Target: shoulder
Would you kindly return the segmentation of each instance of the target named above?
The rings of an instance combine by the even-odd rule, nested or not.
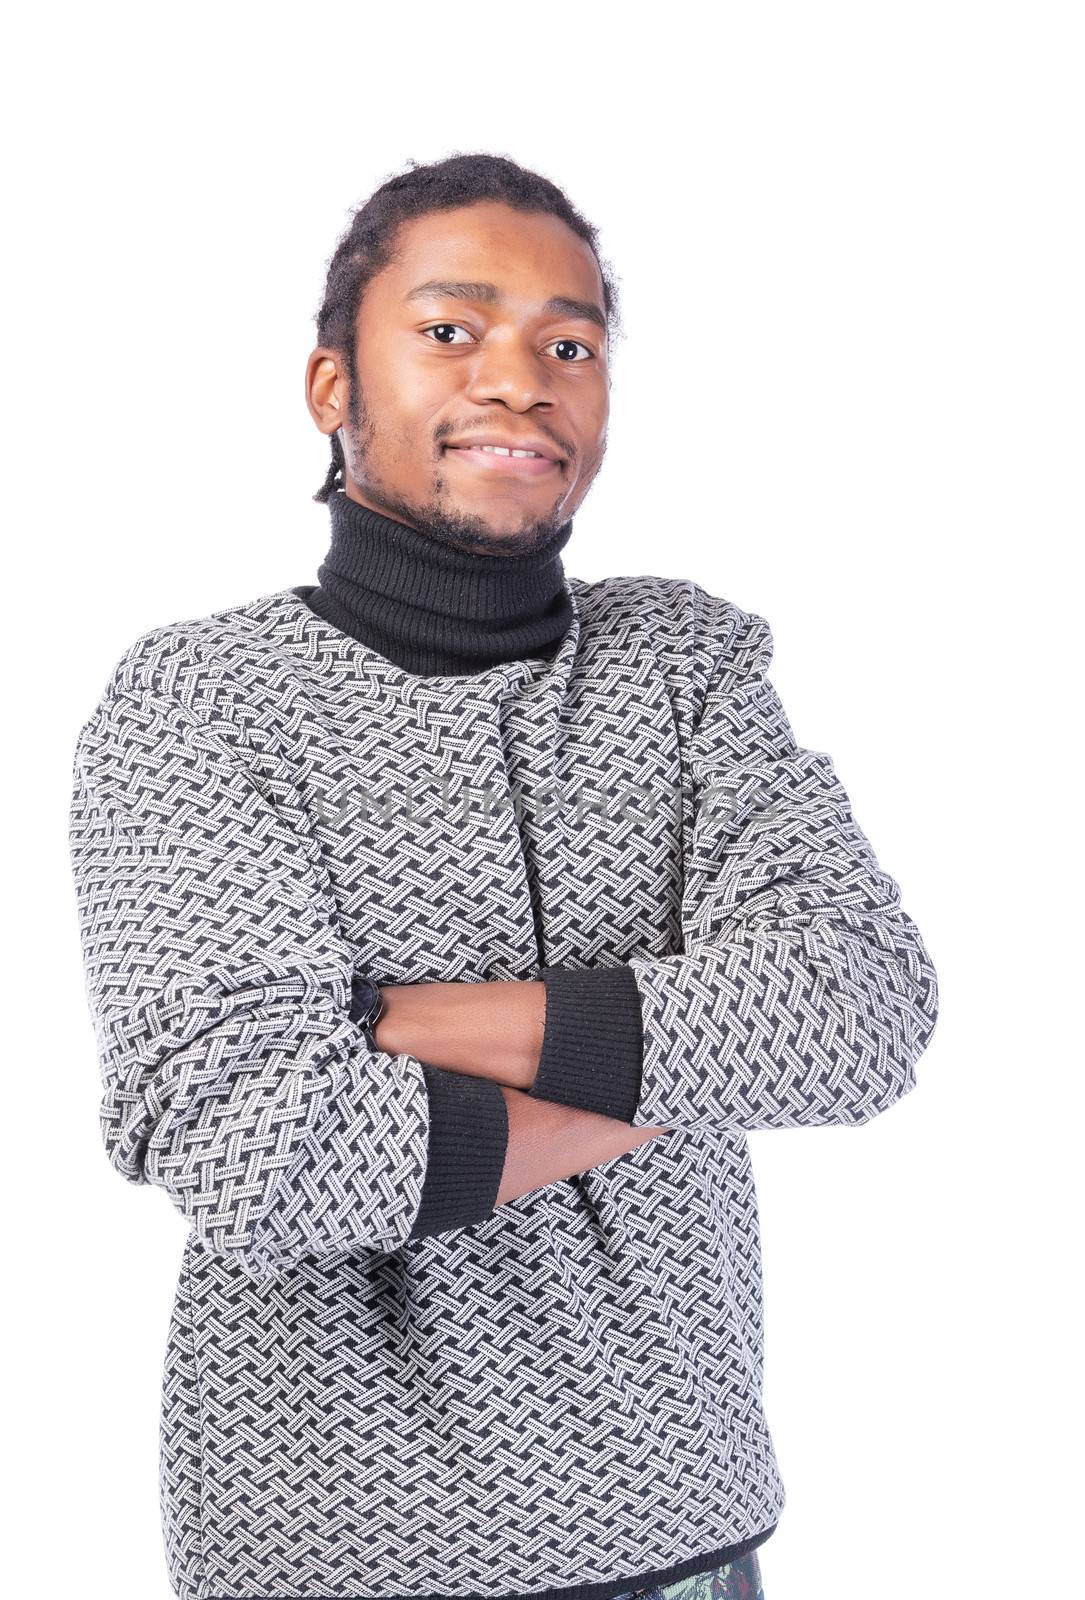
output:
[[[273,635],[273,624],[289,591],[277,591],[203,615],[162,623],[138,635],[120,651],[103,687],[103,696],[154,691],[190,704],[202,694],[209,696],[232,670],[258,658]]]
[[[233,731],[229,711],[238,698],[237,683],[271,675],[276,629],[281,627],[290,591],[279,590],[207,614],[175,620],[147,629],[129,642],[118,655],[76,737],[80,746],[92,740],[97,726],[150,728],[162,724],[167,717],[185,722],[213,723]]]
[[[709,590],[693,579],[654,575],[619,575],[592,581],[573,579],[583,623],[589,635],[636,636],[637,642],[652,653],[665,673],[701,688],[731,674],[739,679],[764,673],[772,661],[773,639],[769,623],[763,615]]]

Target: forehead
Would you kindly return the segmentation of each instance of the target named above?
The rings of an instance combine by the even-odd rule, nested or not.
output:
[[[593,301],[602,309],[602,277],[592,248],[556,216],[520,211],[499,202],[486,202],[418,217],[402,224],[397,235],[394,259],[373,283],[374,290],[380,283],[386,300],[407,301],[413,289],[432,280],[491,283],[511,300],[542,303],[556,295]]]

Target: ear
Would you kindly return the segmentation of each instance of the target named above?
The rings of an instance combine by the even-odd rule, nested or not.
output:
[[[321,346],[313,350],[307,360],[305,376],[305,396],[308,409],[319,430],[330,437],[346,425],[348,414],[349,384],[339,353],[333,349]]]

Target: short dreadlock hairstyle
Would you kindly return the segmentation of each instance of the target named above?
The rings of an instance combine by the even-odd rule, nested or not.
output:
[[[410,160],[406,170],[387,178],[357,210],[329,262],[323,300],[315,316],[318,344],[338,351],[349,379],[352,413],[356,407],[355,328],[357,310],[366,286],[393,259],[399,224],[424,215],[486,201],[501,201],[523,212],[555,215],[591,247],[601,270],[609,340],[620,330],[617,288],[609,264],[598,255],[597,232],[553,182],[506,157],[487,153],[455,154],[426,166]],[[338,433],[331,435],[331,460],[325,481],[313,499],[325,503],[345,479],[345,461]]]

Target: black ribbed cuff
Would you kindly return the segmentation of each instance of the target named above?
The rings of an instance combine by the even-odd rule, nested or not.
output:
[[[544,1034],[538,1071],[529,1093],[537,1097],[631,1122],[640,1099],[643,1052],[642,1002],[631,966],[621,965],[583,969],[544,966],[538,974],[546,990]]]
[[[500,1085],[494,1080],[463,1074],[421,1063],[429,1101],[429,1132],[428,1155],[420,1206],[408,1239],[446,1232],[488,1219],[493,1213],[504,1167],[509,1134],[507,1109]]]

